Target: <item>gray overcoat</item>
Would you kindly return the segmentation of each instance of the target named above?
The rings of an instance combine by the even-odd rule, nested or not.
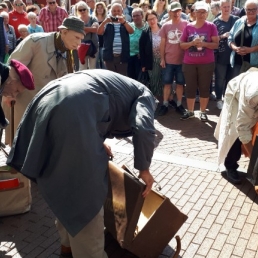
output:
[[[145,86],[136,81],[115,73],[105,70],[88,70],[67,75],[50,83],[40,91],[30,103],[19,125],[7,163],[28,177],[36,181],[44,198],[56,216],[72,236],[76,235],[99,211],[103,205],[107,192],[107,175],[108,157],[102,145],[106,137],[120,137],[133,136],[135,168],[141,170],[148,169],[153,155],[155,133],[154,122],[154,114],[155,104],[153,95]]]

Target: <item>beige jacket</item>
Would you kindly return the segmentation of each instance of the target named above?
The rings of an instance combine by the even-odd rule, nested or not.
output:
[[[215,136],[218,141],[218,163],[221,164],[223,163],[230,149],[237,138],[244,144],[246,144],[252,140],[252,128],[258,120],[258,69],[256,68],[251,68],[245,73],[243,73],[233,79],[228,83],[225,95],[223,108],[217,125],[215,131]]]
[[[16,103],[14,107],[14,120],[13,124],[15,132],[25,110],[28,105],[34,96],[46,85],[51,81],[60,77],[67,74],[67,69],[66,62],[65,58],[61,57],[57,58],[56,51],[54,44],[54,33],[38,33],[34,34],[31,34],[20,43],[12,54],[11,53],[10,59],[15,59],[21,62],[27,66],[33,74],[35,83],[35,91],[25,91],[21,94],[17,96]],[[6,131],[6,144],[10,144],[11,136],[11,128],[9,125]],[[5,114],[8,120],[10,120],[10,108],[3,104]]]

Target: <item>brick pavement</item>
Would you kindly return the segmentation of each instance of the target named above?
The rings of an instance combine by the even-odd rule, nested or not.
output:
[[[235,186],[229,183],[220,172],[216,164],[216,141],[212,136],[218,116],[218,111],[215,107],[215,102],[210,102],[209,107],[209,113],[210,123],[201,123],[198,118],[180,122],[179,117],[172,109],[166,116],[159,118],[156,122],[157,133],[155,154],[150,168],[155,178],[162,186],[161,193],[166,195],[181,211],[188,215],[188,219],[178,232],[182,242],[180,257],[188,258],[193,257],[197,258],[202,257],[249,258],[258,257],[258,197],[255,193],[251,184],[244,179],[244,173],[242,173],[243,182],[240,186]],[[54,216],[42,198],[34,184],[32,188],[33,198],[33,203],[31,212],[21,215],[0,218],[0,257],[24,257],[28,258],[41,257],[58,257],[59,251],[58,235],[54,225]],[[126,164],[133,169],[133,153],[131,139],[122,140],[115,140],[109,141],[114,151],[115,157],[114,161],[119,164]],[[172,257],[176,244],[175,239],[172,239],[162,253],[159,258]],[[119,256],[118,246],[109,257],[133,257],[124,253]],[[247,158],[242,158],[240,163],[242,172],[246,170],[248,163]]]

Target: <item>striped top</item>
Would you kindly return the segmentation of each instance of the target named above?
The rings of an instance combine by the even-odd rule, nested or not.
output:
[[[113,24],[114,26],[114,34],[113,49],[113,53],[116,54],[121,54],[122,50],[122,42],[120,32],[120,23],[115,23]]]

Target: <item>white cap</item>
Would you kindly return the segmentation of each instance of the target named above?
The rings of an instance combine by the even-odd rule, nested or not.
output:
[[[195,10],[204,10],[208,12],[209,10],[209,8],[208,4],[207,4],[203,1],[199,1],[195,2]]]

